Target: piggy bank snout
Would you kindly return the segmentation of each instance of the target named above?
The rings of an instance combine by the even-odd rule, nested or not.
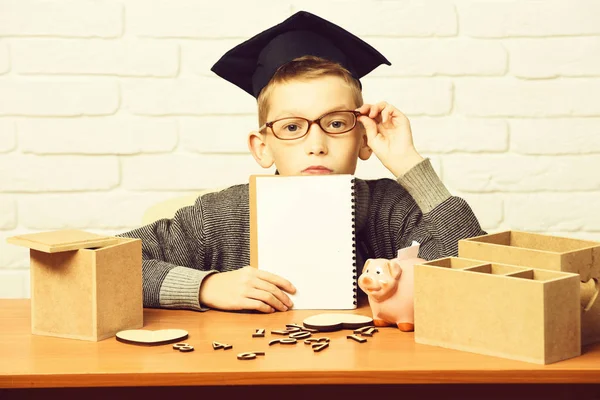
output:
[[[375,289],[379,287],[376,280],[368,274],[364,274],[359,277],[359,285],[364,289]]]
[[[362,274],[359,278],[359,283],[362,285],[372,285],[374,282],[372,278],[368,275],[366,274]]]

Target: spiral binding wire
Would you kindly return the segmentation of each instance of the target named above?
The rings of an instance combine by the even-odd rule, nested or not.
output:
[[[358,278],[357,274],[356,259],[357,261],[356,244],[356,223],[355,225],[356,215],[355,182],[356,178],[352,178],[351,183],[352,196],[351,200],[352,206],[351,204],[352,212],[351,211],[352,219],[352,249],[353,257],[352,255],[353,265],[353,303],[356,307],[357,303],[357,278]]]

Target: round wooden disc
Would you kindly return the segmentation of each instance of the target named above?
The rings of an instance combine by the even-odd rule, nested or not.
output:
[[[121,342],[130,344],[143,345],[159,345],[177,342],[188,337],[188,332],[180,329],[166,329],[157,331],[145,330],[129,330],[121,331],[116,334],[116,339]]]
[[[324,313],[311,316],[307,318],[303,321],[303,325],[308,328],[315,329],[322,332],[328,332],[343,329],[355,329],[373,324],[373,319],[367,316],[355,314],[331,313]]]

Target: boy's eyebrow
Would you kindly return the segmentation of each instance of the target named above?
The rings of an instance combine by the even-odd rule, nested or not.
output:
[[[299,116],[303,113],[288,110],[284,110],[277,114],[277,116],[273,119],[283,118],[287,116],[294,117]],[[323,112],[321,112],[319,116],[326,114],[333,111],[344,110],[352,110],[353,108],[343,104],[330,108]]]

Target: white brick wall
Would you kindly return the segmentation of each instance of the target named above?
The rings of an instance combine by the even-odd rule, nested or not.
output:
[[[20,140],[20,147],[23,153],[46,154],[103,154],[108,155],[119,154],[156,153],[172,152],[176,147],[178,142],[177,129],[177,121],[167,118],[160,119],[126,116],[122,115],[109,118],[48,118],[26,119],[16,122]]]
[[[10,67],[9,52],[8,46],[7,44],[0,41],[0,75],[5,73],[9,71]]]
[[[40,116],[58,116],[109,115],[115,113],[119,107],[119,91],[117,82],[104,80],[94,81],[88,78],[80,78],[76,80],[51,80],[47,78],[37,79],[31,79],[9,74],[0,81],[0,116],[29,116],[33,117]]]
[[[516,1],[496,0],[477,0],[471,1],[457,2],[457,7],[461,32],[466,36],[486,38],[529,37],[538,37],[543,38],[557,36],[600,35],[600,26],[598,22],[598,16],[600,12],[600,3],[595,0],[579,0],[575,2],[566,0],[547,0],[543,1],[535,0]]]
[[[179,49],[177,43],[145,40],[127,41],[109,41],[102,39],[25,39],[13,41],[11,48],[12,52],[12,64],[16,74],[29,75],[105,75],[159,77],[175,77],[178,72]]]
[[[0,5],[0,36],[13,37],[75,37],[92,38],[96,37],[109,38],[115,38],[120,37],[124,29],[123,22],[123,13],[124,5],[118,1],[66,0],[56,1],[34,0],[1,0]]]
[[[394,65],[380,67],[363,81],[366,102],[390,101],[410,117],[416,147],[427,157],[452,192],[468,201],[486,230],[519,229],[600,241],[600,23],[600,2],[593,0],[510,1],[430,0],[409,2],[401,0],[259,0],[261,5],[241,0],[210,2],[191,0],[0,0],[0,297],[29,297],[28,249],[6,244],[8,236],[64,228],[75,228],[112,235],[138,226],[147,207],[160,201],[204,189],[243,182],[250,173],[263,172],[247,152],[246,134],[257,126],[255,100],[215,75],[209,69],[227,49],[303,8],[352,30],[381,51]],[[391,177],[375,157],[358,165],[357,176],[366,178]]]

